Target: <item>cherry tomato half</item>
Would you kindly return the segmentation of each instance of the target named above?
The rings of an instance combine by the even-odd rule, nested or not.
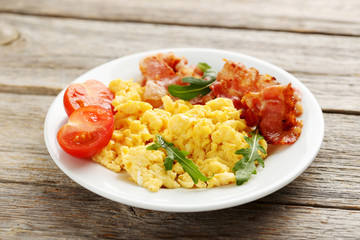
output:
[[[58,131],[57,140],[62,149],[69,154],[76,157],[85,158],[90,157],[101,151],[101,149],[105,147],[111,139],[114,127],[114,118],[112,112],[100,106],[87,106],[75,110],[70,116],[67,124],[66,124]]]
[[[112,111],[112,107],[111,103],[114,98],[113,93],[102,83],[96,80],[88,80],[83,83],[73,83],[66,89],[63,100],[64,104],[65,110],[68,116],[70,116],[72,112],[84,106],[96,105]]]

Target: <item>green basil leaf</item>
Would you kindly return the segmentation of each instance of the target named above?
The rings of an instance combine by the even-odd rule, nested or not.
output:
[[[191,77],[186,77],[181,80],[184,82],[190,83],[192,84],[201,86],[205,86],[209,84],[209,81],[202,79]]]
[[[208,87],[215,81],[209,81],[203,80],[201,81],[206,81],[207,83],[206,85],[192,84],[187,86],[175,85],[169,85],[168,87],[168,91],[172,96],[177,97],[183,100],[188,101],[195,98],[199,96],[204,96],[211,92],[211,89]]]
[[[202,78],[186,77],[181,80],[184,82],[189,83],[191,84],[186,86],[178,85],[169,85],[168,88],[168,92],[173,96],[181,99],[187,101],[189,101],[197,97],[201,97],[206,95],[210,93],[211,91],[210,87],[216,80],[217,73],[215,71],[211,70],[211,68],[208,64],[204,63],[199,63],[198,66],[203,72],[204,74]]]

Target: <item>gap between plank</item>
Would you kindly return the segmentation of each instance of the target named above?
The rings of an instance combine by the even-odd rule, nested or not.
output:
[[[351,110],[347,110],[331,109],[322,109],[323,113],[338,114],[351,115],[355,115],[359,116],[360,115],[360,111]]]
[[[293,33],[311,35],[339,36],[350,37],[356,37],[354,38],[360,37],[360,34],[354,34],[332,33],[328,33],[317,31],[307,31],[285,30],[278,29],[260,28],[235,27],[227,26],[209,25],[201,24],[201,25],[181,23],[176,23],[161,21],[151,21],[119,20],[105,19],[94,17],[84,17],[66,16],[58,14],[50,15],[52,14],[42,14],[38,13],[34,14],[15,11],[6,11],[0,10],[0,15],[1,13],[8,14],[12,14],[28,16],[45,17],[65,19],[86,20],[92,21],[113,22],[135,23],[148,24],[159,24],[171,26],[197,27],[202,28],[206,28],[229,29],[249,30],[258,31],[279,32],[288,33]]]
[[[248,202],[251,203],[261,204],[268,205],[274,205],[287,206],[308,207],[318,208],[325,209],[336,209],[341,210],[356,211],[360,211],[360,205],[359,207],[355,206],[330,206],[318,204],[299,204],[293,203],[289,204],[278,202],[265,202],[260,199],[253,202]],[[58,188],[62,189],[66,188],[67,189],[71,188],[72,189],[83,189],[88,190],[79,185],[74,186],[76,187],[59,185],[54,185],[55,181],[50,181],[47,183],[40,183],[26,182],[22,182],[7,180],[0,180],[0,183],[7,184],[15,184],[24,185],[43,186],[53,188]],[[100,196],[96,194],[97,196],[102,197]]]

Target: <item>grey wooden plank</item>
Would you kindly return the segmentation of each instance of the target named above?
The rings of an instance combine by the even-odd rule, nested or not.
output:
[[[155,239],[163,238],[196,239],[237,239],[357,239],[360,220],[360,156],[356,150],[360,145],[359,130],[360,55],[360,6],[357,0],[342,1],[308,0],[282,1],[278,0],[262,1],[197,1],[145,1],[100,1],[93,0],[73,2],[68,0],[52,1],[0,0],[0,11],[18,14],[0,14],[0,93],[0,139],[0,239]],[[325,113],[325,138],[318,156],[307,170],[293,182],[277,192],[250,204],[213,212],[195,213],[167,213],[134,208],[113,202],[98,196],[81,187],[62,173],[52,161],[45,147],[43,137],[43,125],[46,112],[56,94],[81,73],[114,58],[141,51],[169,47],[197,47],[211,47],[240,52],[258,57],[271,62],[291,72],[309,87],[319,101]],[[101,21],[85,21],[67,18],[97,19]],[[329,112],[344,112],[348,114],[333,114]]]
[[[82,73],[100,64],[115,58],[142,51],[173,47],[194,47],[198,46],[223,49],[251,55],[263,59],[279,66],[292,73],[305,83],[315,95],[319,101],[322,108],[331,111],[337,111],[360,112],[360,84],[360,66],[358,62],[360,55],[360,38],[339,36],[306,35],[290,33],[262,31],[223,29],[211,29],[207,28],[131,23],[118,23],[67,19],[63,20],[45,17],[19,16],[8,14],[0,14],[1,21],[5,22],[6,27],[18,32],[20,36],[15,41],[0,48],[0,91],[37,94],[55,94]]]
[[[326,208],[319,208],[278,204],[272,204],[252,203],[223,210],[195,213],[172,213],[153,211],[130,207],[101,198],[83,189],[48,186],[0,183],[0,237],[11,239],[17,238],[22,239],[92,239],[96,238],[105,239],[154,239],[165,238],[188,239],[240,239],[290,239],[327,239],[331,238],[352,239],[358,235],[358,228],[360,220],[360,211]]]
[[[328,34],[360,35],[360,6],[358,1],[354,0],[341,1],[337,0],[328,1],[324,0],[313,1],[309,0],[299,0],[285,1],[281,0],[259,1],[251,1],[231,0],[227,1],[215,0],[210,1],[202,0],[197,1],[185,0],[166,1],[156,0],[149,1],[145,0],[128,1],[124,0],[113,0],[103,1],[91,0],[74,2],[69,0],[53,1],[48,0],[32,1],[20,0],[14,1],[0,0],[0,11],[24,14],[55,16],[65,18],[71,17],[75,18],[96,19],[112,21],[124,21],[147,22],[170,24],[210,26],[233,28],[258,29],[301,32],[314,32]]]

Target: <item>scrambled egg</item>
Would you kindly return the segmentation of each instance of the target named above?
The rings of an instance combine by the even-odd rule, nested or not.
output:
[[[116,172],[124,170],[130,175],[130,179],[139,185],[144,187],[151,191],[158,191],[161,187],[170,188],[209,188],[235,183],[235,175],[231,170],[241,156],[234,154],[237,149],[249,147],[243,137],[251,130],[240,116],[240,110],[236,109],[230,99],[218,98],[210,101],[203,105],[192,105],[188,102],[181,100],[174,101],[168,96],[162,97],[163,108],[153,108],[151,104],[142,101],[144,90],[137,82],[118,80],[111,81],[109,88],[116,95],[112,103],[116,112],[115,117],[115,126],[112,138],[107,146],[98,154],[94,156],[93,160]],[[195,185],[188,173],[184,171],[179,163],[175,163],[172,170],[165,172],[164,161],[167,152],[163,149],[155,150],[146,150],[146,147],[154,142],[156,133],[160,135],[167,141],[173,143],[175,147],[188,152],[187,158],[193,161],[204,175],[212,178],[206,182],[200,181]],[[261,139],[260,144],[266,149],[266,142]]]

